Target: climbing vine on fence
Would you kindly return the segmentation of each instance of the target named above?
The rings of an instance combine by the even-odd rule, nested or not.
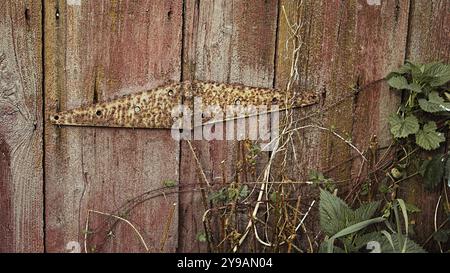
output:
[[[389,74],[387,78],[389,84],[392,89],[404,92],[405,98],[398,111],[390,116],[389,121],[391,133],[400,144],[413,150],[417,148],[427,151],[431,151],[439,149],[446,140],[446,133],[450,125],[450,92],[447,84],[450,80],[450,66],[439,62],[426,64],[416,64],[411,62],[407,62],[401,68]],[[445,176],[446,183],[450,186],[450,163],[448,159],[448,153],[437,152],[433,157],[424,159],[419,169],[419,173],[424,177],[425,186],[427,190],[432,190],[436,189]]]

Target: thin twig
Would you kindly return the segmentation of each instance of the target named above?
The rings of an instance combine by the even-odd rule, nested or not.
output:
[[[119,220],[124,222],[130,226],[134,231],[140,240],[147,252],[149,252],[149,249],[144,239],[136,227],[128,220],[119,216],[107,213],[101,212],[94,210],[88,210],[88,214],[90,212],[105,216],[112,217]]]
[[[166,223],[162,239],[161,238],[160,251],[162,252],[164,251],[165,245],[168,238],[169,230],[173,220],[173,218],[177,204],[175,203],[174,203],[170,211],[169,216]]]

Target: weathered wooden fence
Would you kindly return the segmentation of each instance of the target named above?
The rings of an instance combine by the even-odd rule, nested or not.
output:
[[[379,80],[406,60],[422,61],[449,60],[450,44],[450,1],[445,0],[204,0],[126,1],[60,0],[3,0],[0,4],[0,252],[65,252],[70,242],[82,242],[89,235],[89,251],[120,252],[146,251],[131,226],[120,223],[114,232],[92,237],[85,230],[86,220],[93,226],[102,224],[108,216],[133,198],[161,187],[164,181],[175,180],[180,186],[195,184],[201,179],[189,143],[174,141],[166,130],[132,130],[101,128],[61,128],[51,125],[48,120],[49,113],[132,93],[156,86],[168,80],[180,81],[193,79],[232,82],[264,87],[284,87],[290,74],[291,64],[285,44],[290,35],[289,22],[300,22],[299,35],[302,46],[297,68],[300,76],[297,88],[317,92],[322,97],[321,104],[312,108],[328,107],[341,98],[350,94],[353,86],[366,86],[368,90],[358,94],[324,114],[325,123],[350,136],[354,143],[363,150],[368,148],[368,140],[377,135],[379,145],[386,145],[390,139],[385,118],[398,106],[400,97],[389,91],[385,82]],[[121,215],[138,227],[151,251],[205,251],[206,247],[195,238],[203,229],[202,218],[203,209],[199,192],[181,191],[166,194],[141,203],[128,215]],[[358,166],[350,160],[343,164],[335,164],[353,156],[349,147],[329,136],[312,132],[304,132],[295,145],[298,157],[290,156],[293,163],[287,176],[293,179],[303,179],[310,168],[329,170],[330,175],[344,179],[356,174]],[[208,178],[212,182],[223,175],[233,177],[238,146],[237,142],[213,141],[194,141],[193,145]],[[432,221],[437,194],[423,193],[421,186],[417,183],[403,190],[403,197],[414,201],[424,212],[415,220],[419,241],[432,232]]]

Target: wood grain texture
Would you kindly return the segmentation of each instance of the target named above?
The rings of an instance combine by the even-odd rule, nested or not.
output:
[[[436,1],[412,0],[410,18],[409,35],[406,58],[411,61],[425,63],[437,61],[450,62],[450,1],[446,0]],[[419,243],[423,243],[434,231],[434,215],[439,196],[442,194],[444,200],[443,192],[429,192],[424,190],[422,179],[420,178],[414,181],[410,181],[407,186],[402,189],[401,196],[408,202],[414,204],[421,209],[421,213],[412,216],[412,221],[415,233],[415,238]],[[438,212],[438,226],[446,217],[443,204],[441,206]],[[440,251],[433,239],[426,247],[432,251]],[[447,141],[447,152],[450,144]]]
[[[197,241],[197,235],[203,231],[202,217],[204,209],[198,192],[188,192],[200,181],[195,160],[188,144],[173,141],[169,131],[98,128],[61,128],[50,124],[49,114],[108,100],[118,96],[132,94],[161,85],[167,81],[198,80],[237,83],[266,88],[285,88],[291,69],[290,50],[286,45],[290,30],[286,20],[301,24],[298,40],[302,45],[297,69],[300,74],[293,87],[300,92],[316,92],[321,98],[320,105],[297,111],[296,117],[301,118],[314,111],[321,112],[314,120],[348,138],[362,151],[368,150],[370,139],[376,134],[379,148],[385,146],[392,140],[387,127],[387,116],[396,109],[400,99],[380,79],[407,59],[417,62],[450,61],[450,1],[446,0],[269,0],[263,1],[229,0],[169,0],[161,1],[127,0],[102,1],[28,0],[3,0],[0,7],[0,252],[68,252],[67,244],[73,241],[83,245],[86,235],[88,252],[141,252],[145,249],[130,226],[120,220],[110,233],[111,217],[94,213],[89,214],[89,233],[84,233],[88,210],[117,214],[132,221],[152,251],[206,252],[206,244]],[[360,165],[354,150],[331,134],[309,130],[295,134],[292,148],[288,150],[289,169],[275,175],[293,180],[304,180],[311,169],[318,169],[339,181],[357,176]],[[209,181],[215,184],[240,179],[236,177],[242,144],[232,141],[194,141],[193,145]],[[400,189],[400,197],[420,208],[422,212],[411,217],[417,240],[421,244],[433,232],[434,212],[440,193],[427,193],[418,179]],[[157,190],[168,180],[179,182],[182,193],[176,193],[177,187],[163,195]],[[318,230],[317,215],[310,215],[306,227],[311,234]],[[305,204],[317,195],[309,186],[300,190]],[[137,206],[131,211],[122,210],[131,203]],[[437,245],[430,243],[426,247],[437,252]],[[266,162],[263,154],[257,161],[260,166]],[[349,98],[336,106],[332,105],[345,96]],[[357,96],[352,93],[357,86],[362,87]],[[172,217],[168,231],[165,223]],[[349,182],[346,189],[356,186]],[[310,124],[311,119],[298,124]],[[445,214],[440,209],[438,219]]]
[[[185,16],[183,70],[183,80],[209,80],[222,82],[237,83],[260,87],[273,87],[277,8],[277,1],[248,1],[240,0],[224,1],[204,1],[186,0],[185,5]],[[238,144],[233,141],[194,141],[193,145],[208,178],[211,183],[222,183],[224,174],[229,183],[235,179]],[[198,233],[203,232],[202,215],[205,210],[202,205],[199,193],[185,193],[180,195],[180,245],[178,251],[183,252],[197,252],[206,250],[206,245],[198,242],[196,238]],[[187,143],[183,142],[181,152],[180,181],[181,185],[198,184],[200,178],[195,171],[197,167],[191,151]]]
[[[43,212],[42,129],[42,68],[41,43],[42,39],[41,24],[41,1],[1,1],[0,6],[0,149],[0,252],[40,252],[44,251],[43,232]]]
[[[389,130],[388,118],[391,114],[396,112],[401,100],[401,93],[392,91],[384,79],[389,73],[402,65],[405,60],[408,31],[410,1],[382,1],[380,5],[365,5],[363,9],[358,9],[357,18],[356,38],[358,42],[358,51],[356,57],[356,87],[360,90],[354,98],[354,110],[352,118],[352,141],[360,150],[364,151],[367,161],[361,170],[362,161],[356,151],[352,151],[352,156],[359,158],[353,161],[352,168],[352,175],[353,181],[350,190],[359,189],[367,185],[368,195],[360,197],[372,201],[374,196],[379,193],[380,181],[370,176],[370,172],[374,170],[376,165],[392,141],[392,136]],[[365,181],[364,177],[370,177],[370,184]],[[376,153],[370,149],[379,149]],[[385,174],[378,172],[379,177]],[[396,156],[391,153],[389,156]],[[354,202],[355,198],[350,201]]]
[[[59,1],[45,0],[45,46],[46,128],[45,132],[46,148],[46,244],[48,252],[64,252],[69,241],[79,242],[83,245],[88,210],[95,210],[106,213],[114,213],[131,199],[141,195],[148,191],[163,187],[163,182],[167,180],[178,181],[179,143],[173,140],[168,130],[132,130],[97,128],[58,128],[49,123],[48,115],[52,112],[74,108],[81,105],[104,101],[116,95],[130,94],[157,86],[168,80],[180,81],[181,70],[182,1],[77,1]],[[170,212],[178,200],[176,193],[142,202],[130,212],[118,215],[132,222],[142,235],[151,251],[174,251],[177,245],[178,214],[176,209],[167,234],[167,241],[161,246]],[[123,222],[119,222],[115,229],[110,233],[107,227],[113,219],[109,217],[91,213],[89,219],[89,230],[86,251],[91,252],[141,252],[145,249],[132,229]]]
[[[311,119],[302,121],[294,126],[317,123],[334,130],[343,137],[349,139],[362,151],[367,150],[371,136],[377,135],[384,146],[390,139],[386,119],[390,112],[394,111],[399,102],[399,97],[388,92],[386,84],[378,81],[403,62],[405,55],[409,5],[409,1],[381,1],[381,5],[369,5],[367,1],[308,1],[284,0],[280,3],[283,13],[280,17],[276,85],[280,87],[287,84],[291,70],[293,42],[289,35],[294,27],[300,27],[297,42],[300,47],[299,60],[297,68],[298,76],[293,88],[305,93],[312,90],[322,97],[322,105],[295,114],[298,119],[315,111],[320,113]],[[356,177],[359,169],[359,163],[348,160],[356,154],[348,145],[333,135],[322,131],[310,130],[300,132],[294,136],[294,145],[287,150],[290,166],[286,172],[280,165],[278,175],[291,180],[306,180],[311,170],[320,170],[337,181]],[[303,186],[300,190],[304,203],[316,195],[312,186]],[[318,231],[318,214],[313,214],[307,223],[307,229],[313,233]],[[354,88],[358,86],[369,85],[357,96],[352,96]],[[345,97],[349,97],[338,104],[334,105]],[[348,190],[353,187],[349,183]]]
[[[321,14],[312,12],[315,5],[314,1],[281,0],[279,4],[278,34],[275,83],[277,88],[286,88],[290,81],[291,85],[291,92],[306,93],[311,92],[320,97],[320,104],[304,109],[293,111],[294,120],[298,120],[318,109],[323,102],[320,93],[320,75],[315,73],[320,68],[317,62],[321,56],[314,54],[320,45],[316,43],[322,38],[316,35],[318,28],[315,19]],[[286,142],[285,149],[278,152],[276,159],[272,167],[272,172],[277,181],[304,181],[308,178],[309,170],[318,169],[320,161],[319,136],[316,131],[299,131],[294,133],[288,141],[288,135],[282,137],[280,147]],[[316,195],[310,186],[298,185],[292,195],[301,196],[300,211],[305,212]],[[313,233],[318,227],[318,222],[316,218],[315,208],[312,208],[313,215],[307,218],[304,226],[308,232]],[[294,243],[304,249],[306,241],[304,234],[300,234]],[[309,124],[310,120],[295,122],[290,129]],[[298,58],[297,66],[294,58]],[[280,247],[283,252],[287,248]],[[298,50],[298,57],[294,52]],[[273,237],[271,241],[277,241]]]
[[[375,2],[360,0],[358,1],[346,1],[324,2],[323,13],[326,18],[322,34],[324,38],[320,53],[324,58],[322,63],[325,68],[321,72],[325,90],[325,106],[331,105],[345,96],[351,97],[325,115],[325,123],[329,127],[336,128],[336,132],[347,139],[351,139],[358,149],[367,152],[372,136],[377,136],[380,145],[385,145],[391,140],[387,127],[387,117],[397,107],[400,98],[395,94],[388,92],[388,88],[382,79],[393,69],[403,63],[405,54],[408,21],[409,1],[385,1]],[[356,151],[329,133],[323,140],[325,144],[322,151],[323,156],[322,165],[324,169],[335,168],[330,173],[338,180],[357,176],[359,171],[359,165],[357,161],[352,163],[340,164],[346,160],[357,155]],[[355,96],[351,96],[357,87],[360,91]]]

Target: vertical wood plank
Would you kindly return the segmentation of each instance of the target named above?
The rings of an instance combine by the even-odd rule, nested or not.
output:
[[[42,130],[42,56],[41,5],[40,1],[1,1],[0,6],[0,149],[0,252],[40,252],[44,251],[43,232],[43,213]]]
[[[183,78],[223,82],[240,83],[252,86],[273,87],[276,30],[277,6],[277,0],[263,1],[248,1],[240,0],[224,1],[204,1],[186,0],[185,5],[185,24],[183,72]],[[200,158],[200,162],[211,183],[222,183],[223,169],[228,182],[233,181],[236,170],[236,165],[238,154],[237,150],[238,144],[234,141],[192,141],[193,145]],[[197,234],[203,231],[202,217],[204,210],[198,193],[182,193],[180,197],[180,245],[178,252],[206,251],[206,244],[197,242]],[[181,153],[180,180],[181,185],[186,185],[198,183],[200,178],[196,173],[197,166],[187,142],[182,142]]]
[[[168,130],[139,130],[96,128],[56,128],[46,120],[45,138],[46,142],[46,245],[49,252],[64,252],[68,242],[74,241],[82,244],[87,236],[87,252],[141,252],[146,250],[132,228],[122,221],[110,232],[108,226],[114,219],[108,216],[90,213],[88,234],[84,233],[88,209],[106,213],[118,213],[135,225],[143,237],[151,251],[174,251],[177,245],[178,212],[176,208],[168,231],[166,226],[174,204],[178,202],[178,196],[173,193],[143,202],[127,213],[118,209],[129,204],[130,199],[140,196],[149,196],[146,192],[163,187],[163,182],[169,180],[178,181],[179,143],[173,140]],[[86,104],[104,101],[117,95],[129,94],[153,87],[169,80],[181,80],[182,1],[61,1],[45,0],[45,15],[46,115],[53,111],[67,109]],[[162,245],[163,235],[167,233],[167,241]]]
[[[450,59],[450,1],[438,1],[412,0],[410,19],[409,35],[407,51],[407,59],[416,62],[427,63],[437,61],[442,61],[448,63]],[[421,212],[412,216],[413,225],[418,242],[423,243],[434,231],[434,215],[439,196],[444,192],[429,192],[424,190],[422,178],[418,178],[417,180],[409,182],[407,187],[403,188],[402,195],[409,203],[414,204],[421,209]],[[438,212],[438,226],[446,217],[445,212],[442,205]],[[437,244],[432,240],[426,247],[431,250],[435,251],[439,251]]]
[[[353,143],[363,151],[367,150],[371,135],[378,135],[381,143],[387,143],[390,138],[386,125],[386,119],[389,114],[398,104],[399,98],[389,93],[386,84],[379,82],[371,84],[381,79],[403,62],[405,55],[409,5],[409,1],[380,1],[379,5],[373,1],[316,1],[282,0],[280,4],[287,14],[280,15],[277,70],[276,81],[278,87],[284,87],[289,79],[292,49],[286,47],[286,42],[289,37],[289,25],[299,24],[300,28],[297,44],[301,44],[299,62],[297,67],[299,75],[294,87],[301,92],[311,91],[319,93],[323,99],[320,105],[298,113],[296,117],[300,118],[317,111],[321,114],[295,125],[318,124],[331,128],[346,139],[352,139]],[[343,141],[326,132],[312,130],[301,132],[297,135],[293,146],[288,149],[289,162],[297,162],[285,173],[282,169],[279,174],[287,175],[290,180],[307,180],[309,170],[320,170],[337,181],[346,180],[357,175],[359,165],[349,160],[356,154]],[[318,227],[317,214],[311,216],[307,228],[314,235]],[[307,199],[315,195],[312,186],[304,186],[300,193]],[[354,88],[358,86],[371,85],[357,96],[352,96]],[[347,95],[349,97],[339,104],[335,104]],[[347,183],[349,190],[353,186]]]

